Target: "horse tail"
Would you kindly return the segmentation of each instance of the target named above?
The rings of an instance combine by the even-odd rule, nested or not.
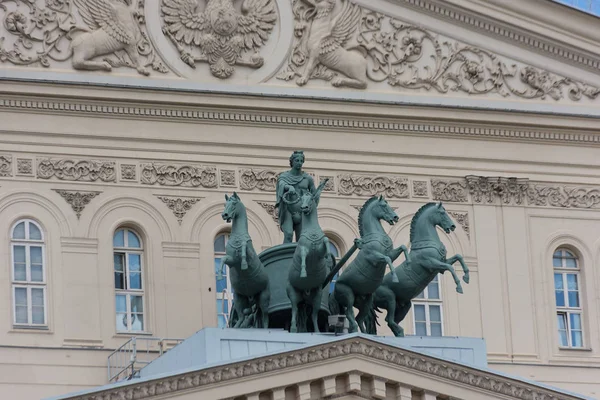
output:
[[[365,333],[376,335],[377,333],[377,326],[381,326],[380,325],[378,321],[378,317],[377,312],[381,312],[380,311],[376,306],[373,306],[372,308],[368,310],[367,316],[365,318],[365,323],[367,332]]]
[[[330,293],[329,294],[329,307],[330,315],[339,315],[340,313],[340,309],[339,304],[335,298],[334,293],[332,292]]]

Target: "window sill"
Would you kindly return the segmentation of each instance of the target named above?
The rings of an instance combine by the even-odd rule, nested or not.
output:
[[[562,351],[573,351],[586,352],[590,352],[594,349],[590,348],[582,347],[565,347],[559,346],[559,350]]]
[[[54,332],[50,330],[48,326],[37,326],[17,325],[13,325],[12,330],[11,328],[10,332],[15,333],[36,333],[51,334]]]
[[[152,333],[151,332],[141,331],[134,331],[130,332],[116,332],[114,336],[112,337],[117,338],[129,337],[138,336],[147,336],[151,337]]]

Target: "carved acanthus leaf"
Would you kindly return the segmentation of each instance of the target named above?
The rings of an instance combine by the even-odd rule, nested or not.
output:
[[[158,198],[164,202],[167,206],[173,213],[178,220],[179,224],[181,224],[183,219],[188,211],[192,208],[192,206],[202,199],[197,197],[185,197],[185,198],[173,196],[167,196],[157,195]]]
[[[431,182],[433,199],[438,201],[455,202],[468,202],[468,198],[467,185],[465,181],[432,179]]]
[[[466,212],[458,212],[448,211],[448,214],[460,225],[467,236],[470,240],[470,226],[469,222],[468,213]]]
[[[366,88],[368,83],[386,82],[393,87],[414,90],[434,90],[440,93],[459,91],[471,95],[494,93],[505,97],[514,96],[527,99],[549,97],[557,101],[567,96],[575,102],[584,97],[595,99],[600,93],[599,88],[512,60],[504,60],[492,52],[465,44],[355,4],[348,0],[341,0],[340,7],[333,7],[334,3],[327,1],[312,3],[300,0],[294,0],[295,36],[294,46],[285,69],[278,75],[278,79],[289,80],[296,78],[297,85],[305,85],[309,79],[322,79],[331,82],[333,86],[345,86],[362,89]],[[330,41],[316,40],[324,35],[331,37]]]
[[[520,205],[524,203],[528,187],[528,179],[496,177],[488,177],[474,176],[470,175],[465,177],[474,203],[486,203],[490,204],[495,203],[496,199],[500,199],[502,204],[515,204]]]
[[[207,188],[215,188],[218,186],[217,179],[217,168],[213,166],[179,165],[175,165],[155,163],[142,164],[141,179],[142,184],[152,185],[157,184],[164,186],[202,187]]]
[[[277,224],[279,222],[278,215],[278,211],[275,206],[275,203],[258,201],[257,202],[273,219]]]
[[[545,206],[550,206],[568,208],[598,208],[600,203],[600,189],[596,188],[574,187],[553,186],[539,185],[530,185],[527,191],[528,202],[530,205]]]
[[[338,190],[341,195],[352,195],[367,196],[382,195],[388,198],[409,198],[408,180],[407,178],[396,176],[375,176],[356,174],[342,174],[338,176]]]
[[[281,172],[270,170],[244,169],[240,169],[240,188],[244,190],[250,190],[257,189],[263,191],[272,192],[276,191],[277,177]]]
[[[10,155],[0,155],[0,176],[4,177],[8,176],[12,176],[12,156]]]
[[[74,191],[58,189],[52,189],[56,192],[70,205],[75,212],[78,219],[79,219],[86,205],[88,205],[92,199],[102,192],[96,191]]]
[[[38,159],[37,164],[37,178],[42,179],[50,179],[54,177],[61,180],[72,181],[81,181],[94,182],[98,180],[105,182],[116,182],[115,161],[95,160],[52,159]]]

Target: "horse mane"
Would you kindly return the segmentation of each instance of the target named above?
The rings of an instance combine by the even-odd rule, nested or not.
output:
[[[413,240],[414,232],[416,228],[416,223],[419,218],[421,215],[423,213],[430,208],[437,205],[438,204],[434,202],[430,202],[422,206],[415,214],[412,219],[410,229],[410,241],[412,242]]]
[[[358,221],[359,228],[359,232],[361,237],[363,236],[363,223],[362,225],[364,213],[370,204],[374,201],[378,200],[378,196],[374,196],[367,200],[359,212]]]

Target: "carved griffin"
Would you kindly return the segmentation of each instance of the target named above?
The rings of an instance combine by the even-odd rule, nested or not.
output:
[[[197,61],[207,62],[213,75],[222,79],[228,78],[233,74],[235,65],[240,65],[256,68],[263,66],[264,59],[258,54],[258,50],[268,39],[277,19],[274,0],[244,0],[241,7],[241,13],[237,11],[233,4],[234,0],[207,0],[202,11],[197,0],[162,0],[162,9],[165,24],[163,31],[175,44],[181,55],[181,59],[194,69]],[[201,56],[196,57],[192,55],[181,44],[200,47]],[[243,58],[246,51],[255,52],[248,58]]]
[[[150,75],[142,63],[138,50],[138,45],[145,39],[138,24],[136,12],[130,0],[72,0],[78,9],[80,15],[91,31],[83,33],[74,38],[71,44],[73,55],[72,62],[73,68],[87,70],[104,70],[109,71],[113,68],[108,61],[93,61],[92,59],[98,56],[110,54],[123,50],[127,53],[134,67],[141,75]]]
[[[307,83],[316,67],[320,64],[345,76],[338,75],[331,80],[332,85],[337,87],[344,86],[360,89],[367,88],[367,66],[366,53],[359,47],[352,49],[345,47],[352,36],[361,23],[362,13],[361,8],[347,0],[342,0],[340,9],[335,12],[336,0],[303,0],[314,7],[314,18],[311,22],[307,33],[305,45],[308,56],[304,70],[295,82],[301,86]]]

